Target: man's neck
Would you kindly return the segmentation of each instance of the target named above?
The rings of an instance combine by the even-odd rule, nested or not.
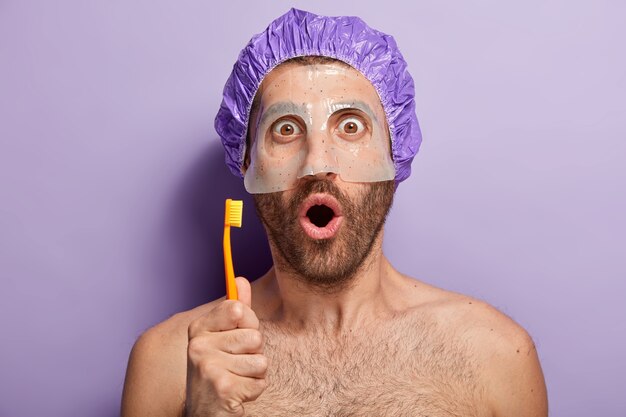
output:
[[[264,307],[269,307],[267,311],[267,319],[287,325],[295,330],[307,330],[313,326],[318,330],[339,333],[347,332],[392,311],[393,292],[397,287],[399,275],[393,268],[382,252],[382,232],[376,240],[369,255],[347,285],[343,285],[336,291],[322,290],[314,285],[307,283],[306,279],[287,269],[280,267],[285,263],[275,257],[280,256],[276,250],[272,250],[275,266],[260,280],[262,297],[266,302]]]

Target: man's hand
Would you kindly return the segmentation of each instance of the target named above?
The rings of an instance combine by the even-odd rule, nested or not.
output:
[[[186,410],[186,417],[213,416],[244,416],[243,402],[256,400],[266,387],[267,358],[262,354],[263,340],[259,328],[259,321],[251,306],[251,290],[249,282],[243,277],[236,278],[239,300],[224,300],[208,313],[191,322],[188,328]]]

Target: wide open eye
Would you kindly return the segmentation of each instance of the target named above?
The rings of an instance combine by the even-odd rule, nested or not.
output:
[[[353,136],[357,136],[365,132],[365,126],[363,122],[357,117],[352,116],[346,118],[341,121],[338,128],[340,134],[344,135]]]
[[[292,136],[298,135],[302,133],[302,131],[300,127],[295,121],[291,120],[280,120],[273,125],[272,130],[274,134],[287,137]]]

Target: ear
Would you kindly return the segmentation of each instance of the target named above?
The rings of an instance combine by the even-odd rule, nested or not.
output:
[[[244,157],[240,171],[243,177],[245,174],[250,165],[249,144],[249,139],[247,139],[246,143],[244,146]]]

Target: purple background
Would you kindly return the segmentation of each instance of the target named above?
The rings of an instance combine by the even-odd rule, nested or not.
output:
[[[546,376],[552,416],[626,416],[626,279],[625,208],[626,170],[626,61],[624,54],[626,6],[620,1],[426,1],[400,6],[378,1],[273,2],[143,1],[1,1],[0,9],[0,416],[116,416],[129,349],[140,332],[173,314],[221,295],[224,290],[220,244],[224,197],[245,197],[244,230],[233,232],[236,272],[254,278],[269,266],[266,242],[240,181],[228,174],[213,126],[223,84],[238,53],[249,38],[293,5],[323,14],[357,14],[374,27],[394,35],[416,80],[417,109],[425,138],[411,178],[400,186],[386,232],[385,251],[399,270],[432,284],[485,299],[522,324],[534,336]]]

